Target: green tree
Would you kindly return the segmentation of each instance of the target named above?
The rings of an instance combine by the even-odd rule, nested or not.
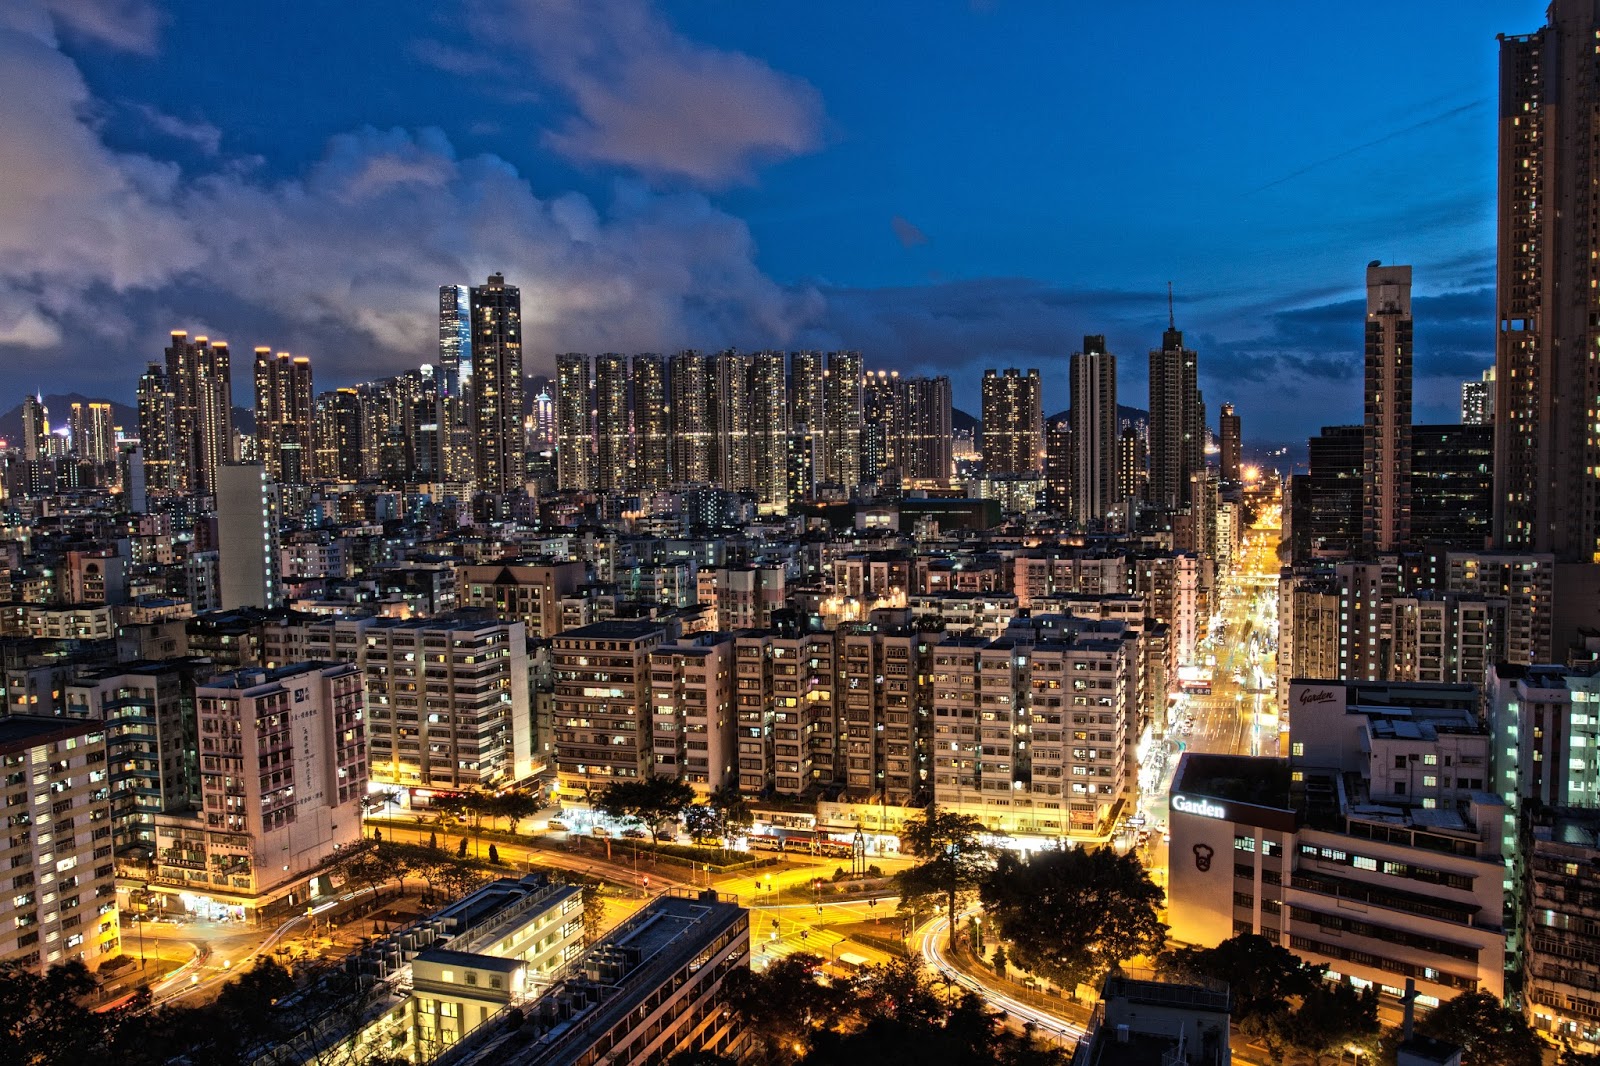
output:
[[[466,837],[460,837],[457,853],[458,858],[466,858],[468,854],[468,843]]]
[[[496,844],[490,843],[488,853],[488,862],[492,865],[500,865],[500,858]]]
[[[707,804],[695,804],[686,808],[683,815],[685,827],[691,838],[698,842],[717,840],[724,836],[725,828],[720,813],[717,809]]]
[[[522,790],[509,790],[497,796],[494,808],[495,817],[507,819],[509,832],[515,832],[520,822],[536,813],[540,808],[540,803],[532,793]]]
[[[429,840],[427,845],[430,850],[437,851],[439,846],[438,843],[438,837],[436,832],[430,832]]]
[[[602,894],[602,887],[600,883],[595,882],[583,885],[582,895],[585,944],[591,944],[599,940],[604,930],[606,904]]]
[[[1164,953],[1158,962],[1161,970],[1191,979],[1212,979],[1227,983],[1232,997],[1232,1016],[1235,1023],[1242,1024],[1251,1019],[1269,1017],[1289,1010],[1292,1001],[1310,994],[1322,980],[1327,966],[1308,963],[1270,939],[1256,934],[1240,934],[1209,948],[1187,947]]]
[[[992,957],[992,965],[996,972],[1002,977],[1006,976],[1007,972],[1008,957],[1003,944],[995,946]]]
[[[754,816],[748,802],[737,786],[725,784],[712,791],[707,804],[718,813],[724,834],[731,834],[749,827],[753,824]]]
[[[958,905],[979,887],[993,873],[995,862],[994,850],[982,841],[987,830],[978,819],[929,805],[925,811],[906,820],[900,831],[901,849],[921,861],[912,867],[896,873],[894,878],[901,898],[901,907],[915,912],[921,902],[936,900],[944,902],[948,928],[950,951],[955,952]]]
[[[851,1003],[844,989],[822,984],[815,977],[824,961],[816,955],[797,953],[773,961],[761,974],[742,967],[731,972],[725,980],[730,1006],[755,1044],[755,1061],[772,1066],[796,1062],[809,1046],[815,1032],[841,1023]]]
[[[1463,1050],[1463,1066],[1535,1066],[1542,1061],[1542,1042],[1521,1014],[1505,1006],[1498,998],[1486,992],[1475,991],[1461,994],[1441,1004],[1425,1015],[1415,1024],[1417,1032],[1462,1046]]]
[[[466,895],[479,885],[485,878],[485,874],[472,862],[458,859],[444,866],[437,874],[438,881],[442,889],[452,898],[459,898]]]
[[[1293,1050],[1318,1060],[1324,1055],[1352,1045],[1364,1048],[1369,1058],[1375,1056],[1380,1030],[1377,1013],[1378,993],[1372,986],[1359,991],[1347,983],[1322,981],[1300,1000],[1298,1008],[1258,1018],[1241,1029],[1246,1034],[1260,1039],[1274,1057],[1281,1059],[1286,1051]]]
[[[107,1028],[106,1019],[81,1006],[81,1000],[96,989],[98,981],[82,963],[77,961],[52,967],[42,976],[13,963],[0,963],[0,1062],[22,1066],[53,1066],[58,1063],[88,1062],[101,1056]]]
[[[1161,950],[1167,927],[1157,919],[1163,895],[1136,858],[1103,848],[1091,851],[1078,847],[1067,850],[1040,851],[1027,856],[1002,851],[991,875],[981,884],[980,898],[1002,937],[1011,943],[1016,964],[1071,988],[1080,983],[1093,984],[1110,969],[1137,955]]]
[[[643,779],[612,782],[600,793],[595,802],[597,808],[612,817],[635,822],[648,830],[657,845],[660,841],[660,827],[664,822],[676,820],[694,801],[695,796],[692,787],[681,779],[651,776]]]

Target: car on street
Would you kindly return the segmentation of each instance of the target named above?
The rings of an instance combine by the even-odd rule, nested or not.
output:
[[[565,832],[569,831],[569,826],[565,823],[556,819],[551,819],[548,823],[548,830],[558,832]]]
[[[605,826],[597,825],[590,830],[593,836],[602,838],[610,836],[610,832]]]
[[[639,828],[628,828],[621,831],[621,836],[630,839],[644,839],[648,837],[648,833],[644,830]]]

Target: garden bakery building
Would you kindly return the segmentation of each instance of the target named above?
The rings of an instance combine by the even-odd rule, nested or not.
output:
[[[1328,975],[1399,998],[1411,977],[1424,1006],[1479,988],[1502,997],[1506,940],[1502,924],[1504,867],[1499,844],[1502,811],[1495,798],[1480,792],[1464,802],[1426,808],[1372,802],[1361,774],[1307,767],[1282,759],[1186,753],[1175,772],[1170,799],[1170,924],[1174,940],[1209,947],[1240,933],[1260,933],[1311,962],[1328,964]]]

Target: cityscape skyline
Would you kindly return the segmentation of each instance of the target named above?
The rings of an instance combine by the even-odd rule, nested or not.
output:
[[[636,8],[627,32],[527,4],[504,4],[508,29],[499,45],[486,38],[487,5],[464,4],[455,40],[406,9],[381,33],[344,34],[352,72],[397,65],[414,75],[373,122],[332,69],[328,103],[306,100],[302,83],[270,67],[250,92],[278,103],[300,98],[293,122],[263,115],[222,79],[173,81],[156,58],[180,44],[221,56],[281,38],[272,26],[229,27],[194,8],[127,5],[122,23],[90,2],[54,25],[29,3],[15,19],[16,70],[40,69],[31,91],[48,102],[9,147],[24,175],[43,157],[73,158],[105,197],[75,205],[78,221],[107,219],[119,188],[142,225],[101,250],[129,266],[116,275],[65,272],[96,254],[68,224],[48,254],[32,239],[50,215],[15,197],[0,228],[30,252],[28,276],[64,280],[48,301],[19,274],[5,280],[0,329],[1,389],[15,396],[53,382],[91,394],[130,392],[139,369],[171,328],[312,356],[326,385],[347,385],[413,368],[431,355],[435,289],[502,271],[539,299],[523,359],[528,372],[550,374],[561,351],[860,349],[869,365],[953,378],[956,406],[976,411],[978,383],[951,372],[963,364],[1041,366],[1046,410],[1066,408],[1066,365],[1078,337],[1104,333],[1113,352],[1145,352],[1165,320],[1164,285],[1174,281],[1181,327],[1209,364],[1201,389],[1255,411],[1285,386],[1315,396],[1318,382],[1359,380],[1362,340],[1347,311],[1362,299],[1356,268],[1375,257],[1416,266],[1418,416],[1442,422],[1460,383],[1491,362],[1492,112],[1487,99],[1499,26],[1538,21],[1543,6],[1458,5],[1448,25],[1417,24],[1440,44],[1381,89],[1352,82],[1340,107],[1310,106],[1312,85],[1265,104],[1256,78],[1234,86],[1203,70],[1189,94],[1254,104],[1233,128],[1174,100],[1172,75],[1118,98],[1129,122],[1110,125],[1092,37],[1134,45],[1110,15],[1025,14],[1003,8],[941,13],[927,28],[930,49],[965,34],[1049,39],[1084,72],[1039,91],[1064,120],[1031,162],[1047,167],[1081,133],[1104,145],[1120,172],[1143,175],[1125,190],[1067,173],[1061,198],[1002,139],[1025,132],[1022,90],[974,55],[973,101],[1003,118],[994,131],[947,127],[959,174],[923,164],[890,194],[860,154],[881,137],[915,161],[930,148],[867,101],[883,89],[819,44],[838,12],[784,41],[774,12],[711,20],[688,5]],[[525,33],[535,15],[559,34],[585,39],[620,72],[663,69],[662,98],[703,88],[702,78],[750,79],[755,101],[745,123],[666,151],[626,142],[624,119],[649,110],[641,87],[622,78],[605,116],[588,113],[576,74]],[[1299,38],[1322,89],[1353,63],[1390,69],[1382,55],[1419,15],[1380,40],[1354,31],[1355,18]],[[1242,55],[1222,24],[1173,10],[1166,32],[1141,43],[1156,61],[1190,39],[1207,42],[1219,61]],[[260,240],[264,229],[338,235],[317,263],[292,263]],[[938,102],[950,89],[890,48],[881,74]],[[1160,142],[1183,146],[1191,175],[1213,163],[1214,176],[1174,183],[1149,156]],[[1295,440],[1316,430],[1290,411],[1265,413],[1260,440]],[[73,115],[112,93],[121,100],[97,130]],[[396,229],[392,220],[422,210],[440,221],[427,235]],[[894,29],[893,6],[851,28],[871,39]],[[1364,203],[1373,218],[1410,211],[1408,225],[1352,226]],[[1124,359],[1122,392],[1143,393],[1143,361]],[[156,166],[173,184],[152,196],[134,180]],[[228,234],[242,259],[227,270],[210,249]],[[968,221],[978,194],[991,197],[982,240]],[[64,296],[103,287],[92,318]],[[1273,13],[1261,33],[1296,31],[1298,17]],[[521,49],[524,86],[506,74],[508,49]],[[1441,153],[1463,161],[1457,168],[1421,168],[1420,160]],[[1043,61],[1032,45],[1015,58],[1024,70]],[[1104,232],[1107,217],[1129,220],[1115,236]],[[343,18],[321,14],[335,36]]]

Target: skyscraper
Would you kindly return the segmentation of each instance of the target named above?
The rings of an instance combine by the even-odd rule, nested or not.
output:
[[[224,610],[250,606],[272,609],[280,605],[276,493],[262,463],[224,463],[217,470],[216,505],[220,605]]]
[[[173,401],[164,366],[158,363],[150,363],[138,383],[137,396],[140,443],[147,491],[153,495],[164,495],[173,489]]]
[[[633,356],[632,367],[633,415],[635,439],[636,485],[642,492],[665,489],[672,482],[666,362],[658,353],[643,353]]]
[[[1495,368],[1492,366],[1482,372],[1481,378],[1464,381],[1461,386],[1461,423],[1465,425],[1493,425],[1495,414],[1495,391],[1496,383]]]
[[[759,508],[765,513],[787,514],[788,496],[788,439],[790,422],[785,352],[768,350],[753,355],[750,392],[750,428],[754,490]]]
[[[351,483],[362,478],[362,453],[363,449],[361,405],[357,389],[342,388],[318,397],[316,402],[317,438],[317,478],[321,480]]]
[[[1004,371],[986,370],[982,382],[982,434],[981,449],[985,473],[991,476],[1032,475],[1040,471],[1044,455],[1041,379],[1038,370],[1030,369],[1025,372],[1009,367]]]
[[[590,414],[594,409],[589,356],[579,353],[566,353],[557,356],[556,411],[557,485],[559,489],[586,491],[595,488],[592,449],[595,441]]]
[[[471,425],[473,414],[471,391],[473,369],[471,295],[469,288],[463,285],[444,285],[439,290],[439,410],[437,418],[441,473],[445,481],[468,482],[473,478],[473,453]]]
[[[1600,282],[1600,200],[1595,199],[1592,147],[1600,136],[1600,55],[1594,50],[1600,29],[1600,6],[1590,0],[1553,0],[1547,25],[1530,34],[1500,37],[1495,444],[1495,540],[1500,549],[1554,553],[1560,562],[1600,561],[1600,434],[1593,429],[1600,396],[1600,328],[1592,291]]]
[[[312,422],[313,418],[313,376],[309,358],[293,357],[287,352],[273,353],[269,347],[257,347],[254,352],[254,376],[256,431],[261,454],[269,479],[280,484],[307,484],[313,476]]]
[[[1412,345],[1411,268],[1407,266],[1383,266],[1375,261],[1367,267],[1367,313],[1365,335],[1363,546],[1370,551],[1395,551],[1407,544],[1410,536],[1412,411]]]
[[[939,376],[931,378],[913,378],[902,381],[904,412],[899,420],[902,437],[900,460],[902,478],[913,481],[948,483],[953,475],[952,389],[949,377]]]
[[[226,342],[212,342],[204,336],[190,340],[186,332],[174,331],[166,351],[167,383],[172,395],[173,490],[181,495],[216,493],[217,466],[230,460],[232,452],[232,390],[229,351]]]
[[[862,481],[879,482],[892,472],[898,477],[900,466],[903,408],[901,383],[897,372],[879,371],[865,374],[863,389],[862,467],[860,476]]]
[[[524,480],[523,416],[524,400],[519,288],[505,284],[502,274],[491,274],[484,285],[471,288],[472,340],[471,345],[473,402],[476,413],[474,432],[476,480],[478,491],[492,495],[504,495],[521,486]]]
[[[1061,515],[1074,514],[1072,487],[1074,476],[1073,466],[1075,457],[1072,445],[1072,430],[1069,418],[1056,418],[1048,423],[1046,429],[1046,457],[1045,461],[1046,503],[1048,509]]]
[[[716,433],[714,479],[719,486],[730,491],[745,491],[753,488],[753,476],[750,417],[750,375],[753,365],[751,357],[732,350],[718,352],[713,361],[714,384],[713,413]]]
[[[72,403],[70,424],[73,448],[80,461],[103,468],[111,464],[115,451],[115,433],[111,405],[107,403]]]
[[[595,358],[594,381],[595,441],[595,473],[593,487],[606,492],[624,492],[634,487],[633,452],[634,441],[630,419],[630,385],[627,359],[620,354],[606,353]]]
[[[863,386],[864,366],[860,351],[836,351],[828,353],[824,395],[824,444],[825,468],[823,480],[848,492],[856,488],[860,480],[863,413]]]
[[[1163,333],[1162,348],[1149,351],[1150,428],[1148,445],[1150,466],[1149,495],[1152,506],[1169,512],[1189,506],[1192,477],[1197,471],[1203,472],[1206,422],[1203,399],[1198,384],[1198,357],[1195,351],[1184,347],[1182,334],[1169,317],[1169,329]]]
[[[1220,410],[1219,423],[1220,451],[1220,474],[1224,482],[1236,485],[1241,482],[1241,456],[1242,446],[1241,421],[1232,403],[1223,403]]]
[[[1084,525],[1105,517],[1111,508],[1120,502],[1117,471],[1119,421],[1117,412],[1116,357],[1105,350],[1105,338],[1099,335],[1085,335],[1082,351],[1072,354],[1070,363],[1071,409],[1071,430],[1074,455],[1073,472],[1074,517]]]
[[[35,462],[45,457],[46,439],[49,433],[48,413],[40,395],[36,394],[24,397],[23,408],[23,435],[24,460],[31,462]]]
[[[671,357],[669,378],[670,388],[669,420],[674,484],[682,485],[710,484],[715,476],[713,450],[716,440],[714,413],[715,384],[711,359],[698,351],[684,350]]]

